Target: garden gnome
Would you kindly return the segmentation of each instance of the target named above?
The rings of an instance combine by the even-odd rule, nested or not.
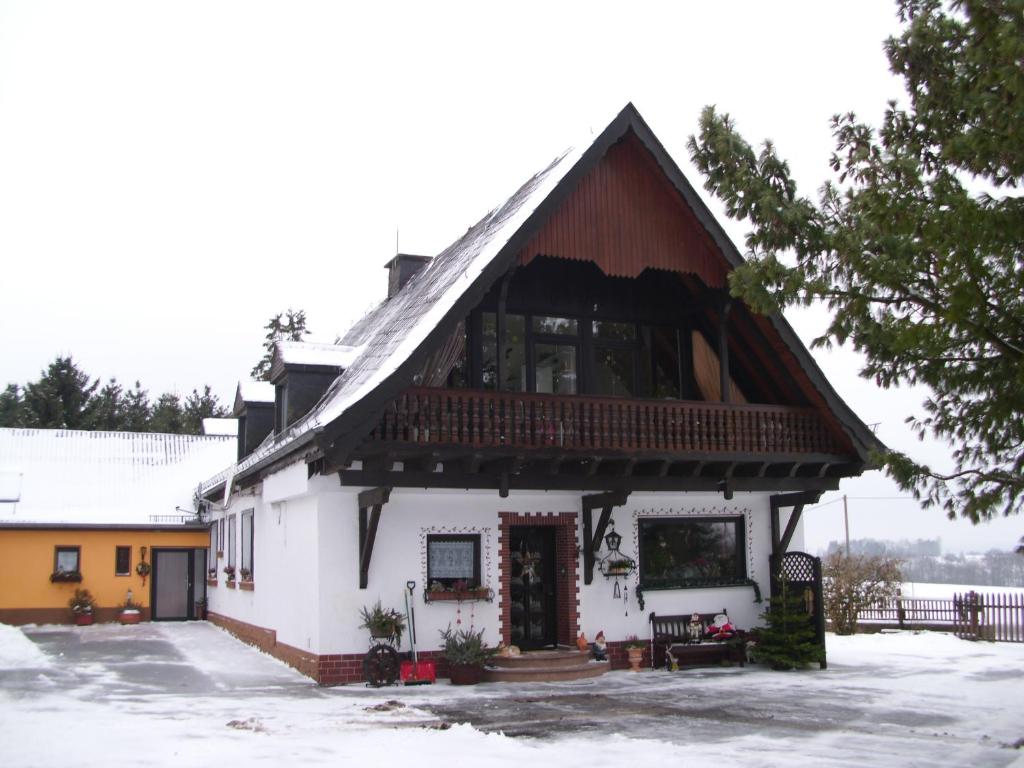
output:
[[[602,629],[596,636],[594,643],[591,644],[591,650],[595,660],[600,661],[605,661],[607,658],[607,645],[605,640],[605,636]]]

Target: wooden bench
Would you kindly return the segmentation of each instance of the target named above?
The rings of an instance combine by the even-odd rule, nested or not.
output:
[[[650,614],[649,619],[652,626],[653,649],[652,662],[655,666],[665,665],[670,670],[686,667],[736,662],[741,666],[745,666],[746,654],[746,633],[737,629],[733,638],[720,641],[708,640],[706,636],[708,627],[712,626],[716,615],[727,612],[724,608],[722,612],[698,614],[700,621],[699,635],[691,638],[690,625],[693,614],[667,615]]]

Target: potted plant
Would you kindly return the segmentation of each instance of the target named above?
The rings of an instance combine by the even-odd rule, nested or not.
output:
[[[392,609],[383,609],[379,599],[372,608],[362,607],[360,612],[363,622],[359,627],[368,629],[372,638],[385,639],[393,642],[396,646],[400,646],[403,632],[405,627],[403,615]]]
[[[198,620],[206,620],[207,616],[207,612],[208,602],[207,598],[203,597],[195,601],[195,618]]]
[[[130,624],[138,624],[141,620],[142,605],[134,602],[130,597],[119,608],[120,611],[119,616],[120,623],[125,625]]]
[[[228,582],[234,582],[236,573],[235,565],[227,565],[223,568],[223,572],[226,574]]]
[[[73,596],[69,601],[69,605],[75,624],[79,626],[87,626],[93,624],[94,620],[93,610],[95,602],[93,597],[88,589],[77,588]]]
[[[497,649],[488,647],[483,640],[484,629],[477,632],[463,629],[453,630],[450,626],[440,633],[445,642],[444,655],[448,663],[451,683],[455,685],[468,685],[480,683],[485,663],[494,655]]]
[[[643,654],[646,643],[642,641],[634,634],[626,636],[625,646],[628,656],[631,672],[639,672],[643,658]]]
[[[50,574],[50,581],[53,583],[80,583],[82,580],[82,575],[80,571],[76,570],[69,571],[63,570],[57,570]]]
[[[243,567],[239,571],[240,576],[242,581],[250,581],[252,573],[251,570]]]

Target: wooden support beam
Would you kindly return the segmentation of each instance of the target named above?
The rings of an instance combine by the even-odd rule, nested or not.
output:
[[[804,504],[794,506],[785,530],[782,535],[779,545],[780,553],[784,554],[788,549],[790,543],[803,512]]]
[[[379,487],[358,493],[359,515],[359,573],[360,589],[366,589],[368,585],[368,574],[381,512],[383,505],[387,503],[389,499],[391,488]]]
[[[628,491],[612,491],[603,493],[584,496],[582,500],[583,523],[584,529],[584,584],[590,584],[593,580],[593,572],[596,559],[596,553],[599,549],[605,533],[613,507],[625,505],[629,495]],[[592,513],[595,508],[601,508],[602,511],[595,530]]]
[[[804,506],[817,503],[823,492],[819,490],[813,490],[793,493],[773,495],[770,499],[772,548],[773,560],[779,561],[788,548],[800,519]],[[793,509],[784,532],[780,533],[780,509],[788,507]]]
[[[725,299],[720,306],[719,321],[718,348],[720,367],[720,385],[721,401],[727,403],[731,401],[729,352],[728,339],[728,324],[729,312],[732,304],[729,299]]]

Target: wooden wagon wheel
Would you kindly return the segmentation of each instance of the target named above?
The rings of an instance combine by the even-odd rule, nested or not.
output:
[[[394,684],[399,676],[400,663],[398,653],[392,646],[385,644],[377,644],[370,649],[364,657],[362,666],[365,679],[368,685],[375,687]]]

